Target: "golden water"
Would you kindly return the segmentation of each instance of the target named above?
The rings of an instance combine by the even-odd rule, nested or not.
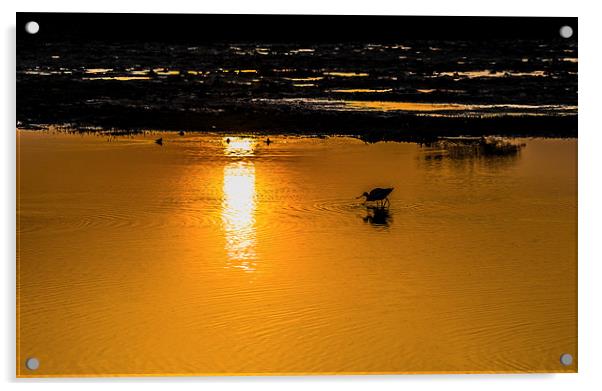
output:
[[[163,134],[164,146],[153,143],[158,134],[109,141],[103,136],[18,131],[18,372],[19,376],[357,373],[577,371],[577,247],[576,140],[529,139],[518,157],[454,157],[409,143],[366,144],[353,138],[317,138],[271,137],[272,145],[266,145],[262,138],[210,136]],[[355,196],[374,187],[395,187],[388,216],[368,210]],[[41,368],[30,372],[23,364],[28,357],[38,357]],[[575,356],[574,364],[564,368],[558,359],[563,352]]]

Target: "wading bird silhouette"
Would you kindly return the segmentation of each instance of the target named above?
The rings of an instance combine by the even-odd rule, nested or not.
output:
[[[365,202],[376,202],[377,206],[383,208],[390,204],[388,197],[390,193],[395,189],[393,188],[373,188],[369,193],[365,192],[361,195],[356,198],[366,197]]]
[[[155,139],[155,143],[162,146],[163,144],[163,138],[160,138],[156,140]]]

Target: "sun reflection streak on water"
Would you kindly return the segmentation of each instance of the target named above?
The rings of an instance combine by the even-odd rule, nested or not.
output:
[[[227,163],[224,169],[223,184],[222,220],[225,238],[225,247],[228,259],[228,267],[239,268],[247,272],[255,271],[255,263],[256,255],[255,251],[256,241],[255,216],[256,205],[255,182],[255,168],[253,162],[244,160]],[[226,156],[241,157],[253,156],[254,142],[250,139],[240,139],[227,140],[224,152]]]
[[[254,155],[255,144],[254,140],[249,138],[244,138],[234,137],[232,138],[224,138],[223,142],[225,146],[224,154],[227,156],[236,157],[245,157]]]

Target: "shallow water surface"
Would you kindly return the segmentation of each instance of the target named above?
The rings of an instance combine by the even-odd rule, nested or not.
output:
[[[267,145],[263,137],[157,134],[107,140],[104,136],[18,131],[18,375],[153,375],[219,374],[576,371],[576,363],[564,368],[558,359],[563,352],[577,357],[577,184],[577,140],[524,139],[525,146],[517,156],[456,156],[439,149],[410,143],[366,144],[350,137],[310,138],[271,136]],[[366,208],[356,196],[374,187],[394,187],[388,211]],[[33,373],[24,367],[25,358],[36,356],[41,367]],[[153,143],[162,135],[163,146]]]

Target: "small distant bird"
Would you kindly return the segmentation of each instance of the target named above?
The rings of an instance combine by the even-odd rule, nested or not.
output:
[[[163,140],[164,139],[160,138],[156,140],[155,139],[155,143],[162,146],[163,144]]]
[[[180,130],[179,133],[180,136],[184,136],[185,134],[186,133],[182,130]]]
[[[231,140],[229,139],[231,138],[227,138],[226,141],[227,144],[229,144]]]
[[[395,189],[393,188],[373,188],[369,193],[365,192],[361,195],[356,198],[366,197],[365,201],[368,202],[376,201],[378,206],[383,207],[387,206],[391,203],[388,198],[389,194]]]
[[[272,143],[272,142],[269,137],[268,137],[265,142],[268,146]]]

